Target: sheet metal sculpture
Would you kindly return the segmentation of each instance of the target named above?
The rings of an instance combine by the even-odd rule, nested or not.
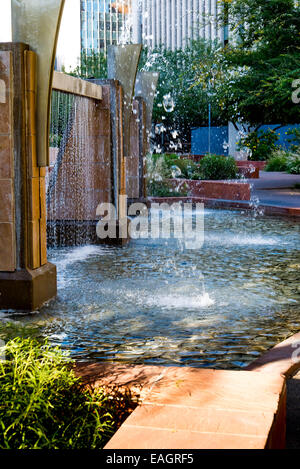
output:
[[[22,42],[28,44],[33,51],[35,51],[38,57],[37,78],[38,93],[37,94],[37,136],[38,166],[43,167],[49,165],[49,134],[51,93],[55,56],[59,29],[65,0],[12,0],[12,38],[13,42]]]
[[[149,148],[151,129],[152,125],[152,117],[154,100],[156,92],[159,76],[159,72],[138,72],[137,74],[135,88],[135,97],[142,97],[146,105],[146,128],[148,147],[147,152]]]
[[[132,110],[132,101],[133,97],[138,65],[142,47],[141,43],[140,44],[124,45],[116,46],[112,45],[108,47],[108,78],[117,80],[121,83],[123,90],[123,105],[124,109],[123,116],[124,156],[128,156],[130,148],[130,118]]]

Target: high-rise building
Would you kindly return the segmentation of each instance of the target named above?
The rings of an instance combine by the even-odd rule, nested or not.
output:
[[[133,30],[134,40],[138,42],[140,40],[150,48],[154,48],[161,45],[172,50],[184,48],[190,40],[202,38],[209,40],[213,40],[217,39],[223,43],[226,38],[226,31],[222,25],[220,20],[221,8],[221,2],[218,0],[135,0],[133,4],[133,17],[138,18],[141,25],[141,30],[137,27]]]
[[[87,51],[94,50],[106,52],[108,44],[137,43],[141,42],[151,48],[162,46],[174,50],[184,48],[191,39],[203,38],[209,40],[217,39],[222,42],[227,39],[226,32],[220,21],[221,5],[220,0],[81,0],[81,49]]]
[[[131,0],[81,0],[80,14],[81,18],[81,49],[87,52],[93,50],[106,52],[108,44],[131,43],[131,27],[129,19],[131,12]]]

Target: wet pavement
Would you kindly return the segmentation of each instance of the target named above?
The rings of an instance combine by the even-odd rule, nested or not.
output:
[[[248,180],[252,187],[252,196],[257,197],[262,205],[268,205],[284,207],[300,207],[300,175],[293,175],[281,172],[267,172],[261,171],[259,179]],[[299,184],[298,188],[294,187]]]

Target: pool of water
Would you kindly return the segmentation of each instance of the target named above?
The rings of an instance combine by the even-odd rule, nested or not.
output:
[[[179,241],[160,239],[136,240],[123,248],[90,246],[50,249],[49,260],[58,266],[58,298],[39,311],[21,315],[2,312],[2,333],[13,334],[12,329],[22,328],[22,333],[49,337],[50,342],[61,346],[78,359],[183,366],[226,368],[240,368],[252,361],[264,351],[300,329],[299,295],[300,291],[299,225],[294,220],[259,217],[231,211],[210,210],[205,212],[204,246],[197,249],[186,249]]]

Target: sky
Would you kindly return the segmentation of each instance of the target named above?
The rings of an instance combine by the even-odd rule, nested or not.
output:
[[[11,41],[11,25],[10,4],[10,0],[0,0],[0,42],[7,42]]]
[[[62,60],[66,68],[72,68],[76,66],[77,60],[80,54],[80,16],[79,12],[80,0],[66,0],[59,37],[57,53],[60,58],[60,63]],[[11,9],[11,0],[0,0],[0,42],[4,42],[11,41],[11,17],[10,13]]]

